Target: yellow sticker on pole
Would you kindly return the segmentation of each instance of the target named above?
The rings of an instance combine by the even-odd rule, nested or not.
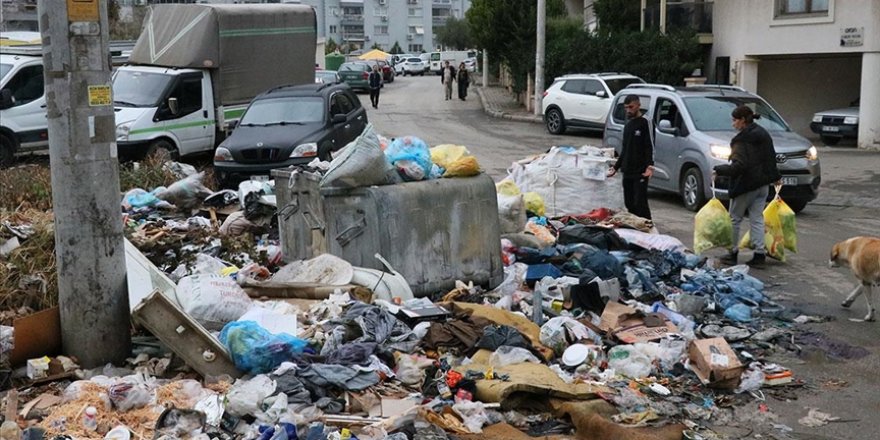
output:
[[[91,22],[96,22],[100,21],[99,6],[98,0],[67,0],[68,21],[73,22],[78,22],[82,21]]]
[[[90,107],[112,105],[111,88],[109,85],[95,85],[93,86],[88,86],[88,101]]]

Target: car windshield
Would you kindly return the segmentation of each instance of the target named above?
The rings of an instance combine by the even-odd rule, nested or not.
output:
[[[241,119],[240,126],[257,126],[281,124],[300,124],[322,122],[325,114],[323,99],[317,97],[313,98],[293,97],[263,99],[253,102]]]
[[[12,64],[0,64],[0,80],[2,80],[12,68]]]
[[[697,129],[701,131],[733,131],[731,113],[736,106],[746,105],[752,109],[756,115],[760,115],[756,122],[765,129],[772,132],[782,132],[790,130],[781,117],[764,101],[759,98],[739,97],[711,96],[713,97],[691,97],[683,99]]]
[[[336,79],[336,73],[331,71],[325,71],[323,72],[316,72],[316,77],[321,80],[327,82],[334,82]]]
[[[620,90],[626,87],[630,84],[641,83],[645,82],[638,78],[619,78],[617,79],[606,79],[605,81],[612,95],[616,95]]]
[[[422,61],[420,58],[408,58],[407,61],[413,63],[418,63]]]
[[[173,76],[161,73],[125,70],[118,70],[114,76],[112,85],[113,91],[114,104],[123,106],[138,107],[155,107],[159,105],[165,91],[173,80]]]

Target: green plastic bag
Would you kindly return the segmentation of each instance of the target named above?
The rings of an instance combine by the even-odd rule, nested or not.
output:
[[[698,255],[707,250],[718,247],[729,248],[733,246],[733,228],[731,219],[727,210],[724,206],[717,198],[713,198],[704,206],[700,210],[696,215],[695,220],[694,243],[694,250]]]

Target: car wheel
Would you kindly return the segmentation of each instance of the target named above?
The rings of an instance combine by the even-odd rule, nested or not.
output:
[[[545,122],[547,130],[552,134],[559,135],[564,133],[566,129],[564,120],[562,112],[557,108],[552,108],[547,111],[545,118]]]
[[[692,167],[687,169],[681,179],[680,188],[683,204],[688,210],[696,212],[705,204],[706,200],[703,178],[701,171],[696,167]]]
[[[796,200],[794,201],[786,201],[786,203],[796,214],[799,213],[804,210],[808,203],[807,201],[800,200]]]
[[[842,137],[826,136],[821,136],[821,139],[824,144],[828,146],[833,146],[837,145],[840,141]]]
[[[12,141],[6,136],[0,136],[0,168],[5,168],[11,166],[14,162],[14,145]]]
[[[174,161],[179,159],[179,152],[175,146],[169,141],[165,139],[159,139],[151,143],[144,155],[144,160],[153,160],[160,162]]]

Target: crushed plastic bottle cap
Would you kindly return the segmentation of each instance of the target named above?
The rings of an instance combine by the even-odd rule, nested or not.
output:
[[[672,393],[671,392],[668,388],[662,385],[657,383],[654,383],[649,386],[650,390],[655,393],[662,396],[668,396]]]

